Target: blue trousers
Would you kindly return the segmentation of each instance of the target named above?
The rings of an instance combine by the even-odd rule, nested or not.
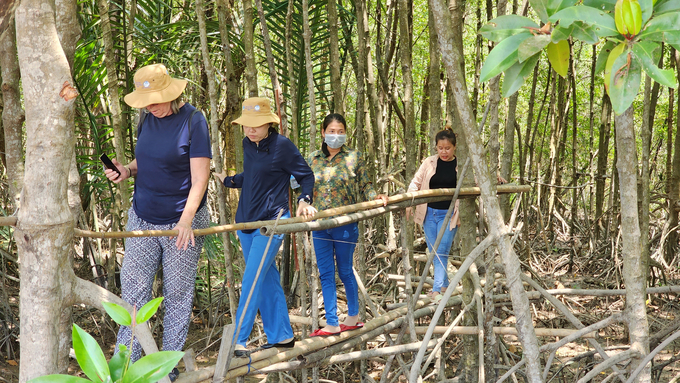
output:
[[[258,229],[251,233],[237,232],[241,244],[246,266],[242,277],[242,289],[235,321],[240,329],[237,341],[238,344],[245,346],[253,327],[256,316],[259,309],[268,342],[272,344],[281,342],[294,336],[290,321],[285,296],[280,281],[280,275],[275,264],[275,258],[283,240],[283,235],[274,235],[267,253],[264,253],[269,237],[261,235]],[[251,288],[253,292],[242,323],[237,323],[240,319]],[[262,257],[266,257],[258,281],[253,285]]]
[[[428,206],[425,220],[424,218],[423,227],[427,245],[430,252],[434,252],[434,247],[437,236],[441,227],[445,224],[446,228],[443,237],[437,249],[433,260],[434,270],[434,281],[433,292],[440,292],[442,288],[446,289],[449,283],[447,273],[447,268],[448,258],[454,237],[458,228],[449,229],[450,223],[450,219],[444,222],[447,210],[433,209]]]
[[[357,316],[359,311],[358,296],[358,286],[353,271],[353,256],[358,236],[358,223],[354,223],[327,230],[314,231],[312,235],[320,277],[325,308],[327,324],[331,326],[339,326],[339,321],[337,313],[337,296],[335,278],[335,269],[336,263],[339,276],[345,287],[348,307],[348,316]]]

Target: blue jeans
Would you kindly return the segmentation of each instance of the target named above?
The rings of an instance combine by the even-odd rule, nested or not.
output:
[[[249,292],[253,287],[253,294],[249,303],[242,323],[236,325],[240,327],[237,343],[245,346],[252,329],[256,315],[259,309],[265,333],[270,344],[278,343],[294,336],[289,317],[285,296],[280,281],[280,275],[275,264],[275,258],[283,240],[283,235],[274,235],[267,254],[264,253],[269,237],[261,235],[258,229],[251,233],[237,232],[241,244],[246,265],[243,275],[241,295],[239,301],[235,322],[240,320]],[[253,282],[263,255],[265,259],[262,270],[254,287]]]
[[[358,296],[358,286],[353,271],[353,256],[358,236],[358,223],[354,223],[327,230],[313,231],[312,236],[320,277],[325,308],[327,325],[334,326],[339,326],[339,320],[337,314],[337,296],[335,278],[335,267],[337,262],[338,273],[345,287],[346,292],[349,316],[357,316],[359,311]]]
[[[447,266],[448,258],[454,237],[457,231],[457,227],[450,230],[450,219],[444,222],[447,210],[433,209],[428,206],[425,220],[424,218],[423,227],[427,245],[429,251],[433,252],[436,239],[440,229],[443,225],[447,226],[433,260],[434,270],[434,279],[433,292],[440,292],[442,288],[446,289],[449,283],[447,273]]]

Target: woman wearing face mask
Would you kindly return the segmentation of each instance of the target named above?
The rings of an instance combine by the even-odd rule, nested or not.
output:
[[[458,206],[458,201],[456,201],[454,213],[450,220],[445,222],[444,219],[450,205],[450,201],[440,201],[416,206],[414,218],[415,222],[422,224],[429,252],[435,251],[435,256],[433,261],[434,269],[434,285],[432,291],[429,295],[434,298],[444,289],[448,286],[447,265],[450,250],[457,228],[460,224]],[[416,173],[408,188],[408,192],[431,189],[444,188],[455,188],[457,183],[457,159],[455,155],[456,145],[456,137],[452,130],[446,129],[437,133],[435,138],[437,154],[425,159]],[[440,229],[444,225],[448,225],[437,249],[433,248]],[[407,216],[411,211],[407,209]]]
[[[322,135],[324,139],[321,149],[311,154],[309,162],[315,176],[313,199],[317,209],[322,210],[358,203],[364,200],[380,199],[387,205],[387,196],[376,193],[369,178],[361,153],[346,146],[346,121],[341,114],[329,114],[323,121]],[[313,243],[316,255],[325,307],[327,326],[314,331],[310,336],[323,336],[336,335],[341,332],[362,327],[364,323],[358,322],[358,288],[353,272],[353,255],[359,233],[357,222],[335,228],[313,232]],[[335,280],[335,267],[345,287],[348,307],[348,315],[343,323],[339,323],[337,312],[337,296]]]

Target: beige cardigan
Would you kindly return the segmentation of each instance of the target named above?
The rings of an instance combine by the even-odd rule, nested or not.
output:
[[[419,168],[409,186],[408,191],[411,192],[413,191],[428,190],[431,178],[436,172],[436,168],[438,157],[438,155],[434,155],[425,159]],[[417,205],[414,216],[415,222],[422,225],[424,221],[427,211],[427,203]],[[449,231],[460,225],[459,212],[459,200],[456,200],[453,215],[450,224]]]

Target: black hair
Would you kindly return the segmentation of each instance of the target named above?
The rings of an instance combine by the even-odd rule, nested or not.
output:
[[[453,146],[456,146],[456,136],[451,129],[445,129],[438,132],[435,137],[435,145],[441,140],[445,139],[449,141]]]
[[[322,130],[324,133],[330,123],[335,122],[341,123],[346,130],[347,127],[346,120],[341,114],[335,113],[331,113],[326,116],[323,121],[322,126]],[[326,157],[330,156],[327,145],[324,140],[322,144],[322,151]]]

